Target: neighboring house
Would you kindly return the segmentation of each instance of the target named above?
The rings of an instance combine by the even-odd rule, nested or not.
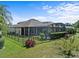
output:
[[[40,35],[38,34],[43,33],[56,32],[61,32],[65,31],[65,25],[63,23],[59,23],[45,22],[41,22],[37,20],[33,19],[30,19],[30,20],[22,22],[19,22],[18,24],[11,26],[10,25],[10,30],[9,28],[10,32],[13,32],[20,35],[28,35],[26,36],[33,35]]]

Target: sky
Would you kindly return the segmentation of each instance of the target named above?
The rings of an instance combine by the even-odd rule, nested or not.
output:
[[[67,23],[72,23],[70,24],[74,23],[79,20],[79,1],[7,1],[3,2],[5,1],[0,1],[0,5],[6,5],[8,10],[11,12],[11,17],[12,15],[13,19],[12,23],[15,24],[22,21],[26,21],[33,18],[34,19],[36,19],[43,22],[45,21],[56,22],[54,23],[58,22]]]

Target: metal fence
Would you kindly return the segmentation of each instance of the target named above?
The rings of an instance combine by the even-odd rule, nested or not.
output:
[[[15,42],[13,43],[16,43],[21,46],[24,47],[25,45],[26,40],[29,39],[29,38],[34,40],[36,44],[36,45],[48,42],[51,40],[44,40],[42,39],[38,36],[24,36],[12,35],[8,35],[6,36],[10,38],[10,40],[14,40]]]
[[[14,42],[22,46],[24,46],[25,42],[28,38],[23,36],[19,36],[13,35],[8,35],[6,36],[13,40],[16,40]]]

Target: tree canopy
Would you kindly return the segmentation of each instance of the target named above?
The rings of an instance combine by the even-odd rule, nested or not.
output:
[[[11,13],[7,10],[7,6],[3,5],[0,5],[0,27],[4,35],[7,31],[8,25],[9,23],[10,25],[12,20]]]
[[[73,24],[73,25],[75,28],[79,28],[79,19],[78,21]]]

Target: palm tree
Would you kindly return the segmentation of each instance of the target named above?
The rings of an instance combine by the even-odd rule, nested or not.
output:
[[[7,33],[8,24],[11,24],[12,16],[11,18],[11,13],[7,10],[7,6],[1,5],[0,6],[0,31],[3,33],[0,35],[2,38],[2,35],[6,35]],[[0,48],[2,48],[4,43],[3,44],[4,41],[1,37],[0,40]]]
[[[6,28],[7,27],[6,25],[8,25],[9,24],[10,25],[12,20],[11,13],[7,10],[7,6],[4,5],[0,5],[0,15],[2,20],[2,27],[4,26]],[[2,28],[4,30],[4,28]],[[6,30],[5,31],[6,31]]]

